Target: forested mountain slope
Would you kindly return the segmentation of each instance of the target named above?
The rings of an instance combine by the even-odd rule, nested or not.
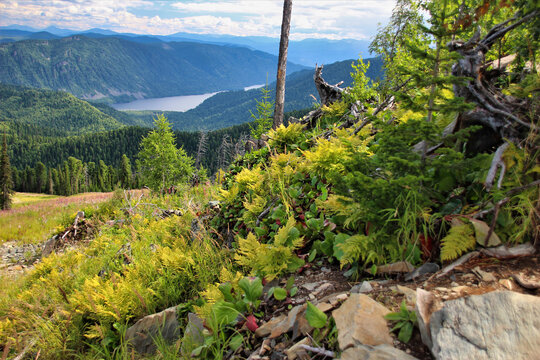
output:
[[[240,47],[183,42],[143,44],[112,37],[96,39],[78,35],[54,40],[29,40],[0,44],[0,82],[5,83],[68,91],[78,97],[86,99],[115,99],[115,101],[126,101],[132,99],[195,94],[199,94],[243,87],[264,82],[267,75],[274,78],[276,70],[277,58],[269,54]],[[304,67],[290,63],[288,68],[289,74]]]
[[[0,84],[0,122],[15,122],[28,124],[38,127],[46,128],[52,131],[57,132],[59,136],[79,134],[117,129],[125,125],[120,121],[112,116],[104,113],[87,102],[79,99],[67,92],[33,89]],[[121,118],[131,125],[127,118]]]
[[[247,91],[230,91],[219,93],[208,99],[194,109],[183,112],[164,112],[172,123],[174,128],[178,130],[198,130],[203,129],[212,130],[252,121],[251,112],[255,111],[256,103],[261,97],[261,89],[254,89]],[[285,112],[312,107],[320,99],[313,81],[313,70],[304,70],[288,75],[287,80],[287,85],[285,97]],[[342,61],[324,66],[325,79],[330,83],[344,82],[343,86],[351,85],[351,75],[352,70],[351,64],[355,61],[351,59]],[[374,80],[381,79],[384,75],[382,68],[384,63],[381,58],[371,58],[364,61],[371,64],[366,74],[369,78]],[[269,86],[272,101],[275,96],[275,82],[272,82]],[[148,114],[140,117],[148,124],[152,116]]]

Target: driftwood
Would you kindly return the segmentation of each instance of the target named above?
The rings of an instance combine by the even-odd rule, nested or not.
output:
[[[472,138],[468,141],[475,143],[469,147],[474,152],[486,150],[484,145],[480,144],[488,137],[496,137],[498,145],[504,137],[515,143],[519,142],[522,137],[523,132],[527,131],[534,126],[525,115],[530,104],[525,101],[520,101],[510,96],[505,95],[489,81],[491,77],[487,70],[485,62],[485,55],[495,43],[507,33],[522,24],[533,19],[540,14],[538,9],[526,15],[517,14],[510,19],[493,27],[484,37],[480,39],[480,29],[466,42],[454,40],[447,44],[448,49],[459,53],[463,57],[452,66],[452,74],[457,77],[470,79],[461,84],[454,84],[454,92],[456,96],[463,97],[466,101],[477,104],[475,109],[461,115],[461,128],[473,125],[481,125],[486,131],[481,138]],[[500,66],[499,68],[493,71],[500,71]]]

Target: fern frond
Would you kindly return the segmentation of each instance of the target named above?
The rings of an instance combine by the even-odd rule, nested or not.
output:
[[[441,241],[441,261],[453,260],[460,256],[463,253],[474,248],[476,243],[474,228],[469,224],[458,221],[452,226],[449,232]]]

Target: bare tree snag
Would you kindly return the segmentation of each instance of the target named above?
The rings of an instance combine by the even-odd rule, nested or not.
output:
[[[285,83],[286,73],[287,57],[289,37],[290,27],[290,23],[292,8],[292,0],[284,0],[283,11],[283,17],[282,21],[279,54],[277,75],[276,92],[275,107],[273,123],[273,128],[275,129],[280,126],[283,122],[285,91]]]
[[[450,51],[455,51],[464,56],[452,66],[452,74],[457,77],[470,79],[463,83],[454,85],[454,92],[456,96],[463,97],[466,101],[478,104],[476,108],[463,114],[461,118],[461,128],[473,125],[480,125],[486,130],[481,139],[474,140],[474,136],[470,141],[483,141],[490,136],[496,138],[496,144],[491,144],[492,148],[499,146],[505,137],[514,143],[518,143],[525,133],[534,126],[527,117],[527,111],[530,104],[526,101],[520,101],[504,94],[489,81],[491,77],[485,63],[485,56],[495,42],[511,30],[524,23],[533,19],[540,14],[539,9],[525,15],[518,14],[504,22],[495,26],[481,39],[480,34],[480,29],[466,42],[455,40],[450,42],[446,45]],[[492,71],[501,71],[500,67]],[[478,150],[474,145],[472,151]]]
[[[337,101],[341,100],[344,89],[338,87],[343,83],[343,81],[335,85],[331,85],[324,80],[322,76],[323,65],[319,66],[316,66],[314,78],[315,85],[319,94],[322,105],[328,105]]]

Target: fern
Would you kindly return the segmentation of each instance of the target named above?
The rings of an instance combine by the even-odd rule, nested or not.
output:
[[[476,243],[475,232],[473,228],[470,224],[466,224],[456,218],[452,222],[452,226],[449,232],[441,241],[441,260],[444,261],[453,260],[460,256],[463,253],[474,248]]]
[[[246,238],[238,237],[238,243],[239,247],[235,255],[235,259],[237,263],[250,269],[252,273],[270,280],[288,272],[293,271],[303,265],[303,261],[295,255],[295,251],[303,245],[303,237],[299,236],[299,232],[295,226],[296,224],[294,218],[290,218],[285,226],[281,227],[276,235],[272,244],[263,244],[259,242],[253,233],[249,233]]]
[[[269,138],[269,144],[272,148],[276,149],[280,152],[282,152],[289,148],[290,149],[294,145],[298,145],[304,136],[303,129],[304,131],[304,125],[297,123],[293,123],[286,127],[282,124],[276,129],[271,130],[268,134]]]
[[[348,264],[352,265],[361,259],[365,262],[379,263],[385,260],[384,257],[377,252],[377,242],[374,236],[356,235],[348,238],[344,243],[337,245],[343,252],[340,262],[342,267]]]

